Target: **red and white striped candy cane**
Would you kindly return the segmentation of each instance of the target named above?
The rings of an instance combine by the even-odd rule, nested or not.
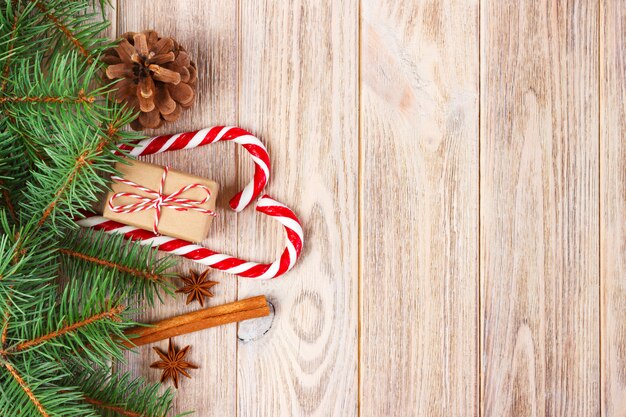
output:
[[[120,149],[135,157],[183,149],[190,149],[220,141],[232,141],[241,145],[249,152],[255,165],[254,177],[241,192],[237,193],[230,201],[231,208],[238,212],[248,206],[263,190],[270,176],[270,162],[267,150],[263,143],[252,134],[238,127],[215,126],[196,131],[167,135],[158,136],[140,141],[134,147],[122,145]]]
[[[107,219],[94,214],[77,221],[79,225],[105,231],[109,233],[123,233],[126,238],[137,241],[141,244],[156,247],[161,251],[182,256],[203,265],[242,277],[258,279],[276,278],[293,268],[301,253],[304,237],[300,221],[291,209],[267,195],[258,199],[256,210],[273,218],[283,225],[287,239],[286,245],[280,257],[272,263],[266,264],[243,260],[229,255],[219,253],[187,241],[165,236]],[[231,199],[230,205],[233,210],[240,211],[247,206],[263,189],[269,178],[270,165],[267,150],[260,140],[244,130],[237,127],[217,126],[193,132],[159,136],[139,142],[136,147],[124,146],[120,148],[132,156],[140,156],[181,149],[189,149],[219,141],[231,140],[242,145],[252,156],[255,166],[254,179],[240,192]]]
[[[89,227],[109,233],[122,233],[128,239],[137,241],[142,244],[156,247],[161,251],[179,255],[203,265],[242,277],[260,279],[268,279],[278,277],[291,269],[300,255],[303,242],[303,232],[300,222],[292,210],[268,196],[264,195],[258,200],[256,210],[272,217],[282,224],[287,236],[286,246],[280,257],[272,263],[266,264],[247,261],[228,255],[218,253],[209,249],[187,241],[171,237],[158,235],[152,232],[130,226],[95,215],[78,220],[78,224],[84,227]]]

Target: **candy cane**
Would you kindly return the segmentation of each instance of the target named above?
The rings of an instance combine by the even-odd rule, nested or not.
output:
[[[265,194],[258,199],[256,210],[275,219],[283,225],[287,239],[286,246],[279,258],[272,263],[266,264],[247,261],[228,255],[218,253],[209,249],[184,240],[156,234],[152,232],[130,226],[93,214],[88,214],[77,222],[80,226],[92,228],[110,233],[121,233],[128,239],[136,241],[143,245],[155,247],[160,251],[179,255],[203,265],[242,277],[258,279],[266,279],[275,278],[292,269],[301,253],[304,238],[300,221],[291,209]],[[248,132],[237,127],[216,126],[196,131],[155,137],[138,142],[135,146],[125,145],[120,146],[120,152],[135,156],[154,154],[172,150],[189,149],[220,141],[230,140],[241,145],[250,153],[255,164],[255,172],[253,180],[230,200],[230,205],[233,210],[240,211],[261,193],[269,178],[270,163],[267,151],[262,142]]]
[[[123,233],[126,239],[137,241],[141,244],[156,247],[161,251],[182,256],[203,265],[242,277],[260,279],[268,279],[278,277],[291,269],[300,255],[303,242],[303,232],[300,222],[292,210],[265,194],[258,201],[256,210],[273,218],[282,224],[287,236],[287,244],[281,256],[271,264],[264,264],[242,260],[232,256],[218,253],[209,249],[184,240],[171,237],[158,235],[148,231],[93,215],[77,221],[80,226],[92,228],[110,233]]]
[[[169,135],[158,136],[140,141],[134,146],[125,145],[119,146],[121,150],[132,156],[140,156],[182,149],[190,149],[220,141],[232,141],[241,145],[250,153],[255,164],[255,170],[254,177],[241,192],[237,193],[230,201],[231,208],[238,212],[248,206],[263,190],[270,176],[270,164],[268,152],[263,143],[249,132],[237,127],[214,126],[196,131]]]

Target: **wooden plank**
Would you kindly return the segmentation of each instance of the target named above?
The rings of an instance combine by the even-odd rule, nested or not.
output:
[[[188,131],[218,124],[231,124],[237,119],[237,71],[238,51],[236,3],[213,0],[196,0],[174,2],[166,0],[119,1],[118,10],[118,33],[155,29],[162,35],[172,37],[181,43],[197,63],[199,79],[196,102],[176,123],[164,126],[157,133],[172,133]],[[229,325],[175,338],[177,346],[192,345],[189,360],[201,367],[191,371],[193,379],[184,379],[176,397],[176,412],[195,410],[198,416],[218,415],[233,417],[236,413],[236,325]],[[237,217],[228,207],[228,197],[236,192],[237,181],[234,145],[212,145],[191,151],[171,152],[148,158],[151,162],[169,165],[174,168],[216,180],[221,187],[217,203],[219,216],[213,224],[209,238],[202,242],[210,248],[236,254]],[[151,381],[159,381],[160,373],[148,365],[158,359],[151,346],[167,349],[167,341],[138,348],[139,355],[129,355],[130,367],[135,374],[144,376]],[[185,305],[185,297],[179,294],[174,300],[170,298],[141,315],[140,320],[148,322],[199,309],[199,304]],[[209,305],[219,305],[236,300],[236,281],[228,275],[214,271],[210,278],[221,283],[213,289],[216,296],[209,300]],[[189,261],[181,263],[180,272],[186,272],[190,268],[199,271],[201,267]]]
[[[481,162],[480,166],[481,202],[480,212],[482,416],[599,416],[599,266],[598,113],[598,8],[596,3],[583,1],[520,0],[516,1],[483,1],[481,11]]]
[[[401,2],[382,0],[363,0],[362,5],[361,111],[362,143],[361,209],[362,225],[361,416],[471,416],[478,414],[478,264],[478,92],[479,68],[478,31],[478,1],[446,1]]]
[[[105,17],[109,22],[109,27],[99,36],[103,37],[113,38],[117,36],[117,2],[112,2],[105,5],[104,12]],[[95,2],[94,9],[98,14],[98,18],[101,18],[102,9],[100,3]]]
[[[626,78],[626,2],[618,0],[606,0],[601,2],[600,89],[600,121],[601,125],[600,148],[601,162],[600,166],[601,230],[601,288],[602,404],[602,415],[606,417],[626,417],[626,314]]]
[[[275,306],[276,314],[272,328],[256,342],[240,342],[238,365],[238,415],[246,416],[355,416],[357,412],[357,303],[357,192],[358,158],[357,93],[358,71],[358,9],[356,0],[342,1],[295,0],[287,2],[240,2],[241,58],[240,106],[239,121],[241,126],[256,133],[268,146],[273,166],[268,193],[295,210],[301,218],[306,233],[303,259],[290,274],[270,282],[240,280],[239,298],[265,293]],[[256,215],[250,207],[239,215],[239,256],[257,260],[273,260],[284,244],[282,231],[276,223]],[[252,176],[250,157],[244,152],[240,152],[240,186]]]

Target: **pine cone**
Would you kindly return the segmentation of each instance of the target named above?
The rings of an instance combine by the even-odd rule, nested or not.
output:
[[[178,119],[183,109],[190,107],[194,101],[197,76],[196,66],[182,46],[172,39],[159,37],[157,32],[149,30],[139,33],[129,32],[124,34],[118,46],[104,52],[103,60],[108,66],[105,73],[109,79],[118,79],[116,98],[118,102],[126,102],[140,113],[137,119],[131,123],[131,127],[136,130],[147,128],[158,128],[165,122],[172,122]]]

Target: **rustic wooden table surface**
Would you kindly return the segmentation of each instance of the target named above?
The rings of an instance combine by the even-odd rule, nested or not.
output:
[[[254,282],[215,272],[212,277],[220,282],[212,306],[265,293],[277,311],[271,330],[259,337],[247,326],[230,325],[175,339],[178,345],[192,345],[190,359],[201,366],[178,390],[176,410],[196,410],[198,416],[585,416],[626,417],[626,0],[429,0],[425,1],[341,0],[218,1],[214,0],[119,0],[110,13],[115,34],[152,28],[185,44],[197,63],[200,77],[197,105],[176,123],[158,131],[168,134],[221,124],[236,124],[257,134],[269,147],[274,171],[267,191],[298,211],[307,235],[302,260],[289,275],[271,282]],[[150,158],[154,161],[217,180],[223,187],[218,204],[220,215],[206,244],[229,253],[258,260],[271,260],[282,246],[282,230],[250,209],[238,215],[226,209],[228,198],[251,177],[252,164],[247,154],[228,144]],[[147,366],[157,358],[148,345],[129,357],[133,372],[155,382],[160,374]],[[143,320],[167,317],[194,309],[180,297],[143,314]]]

